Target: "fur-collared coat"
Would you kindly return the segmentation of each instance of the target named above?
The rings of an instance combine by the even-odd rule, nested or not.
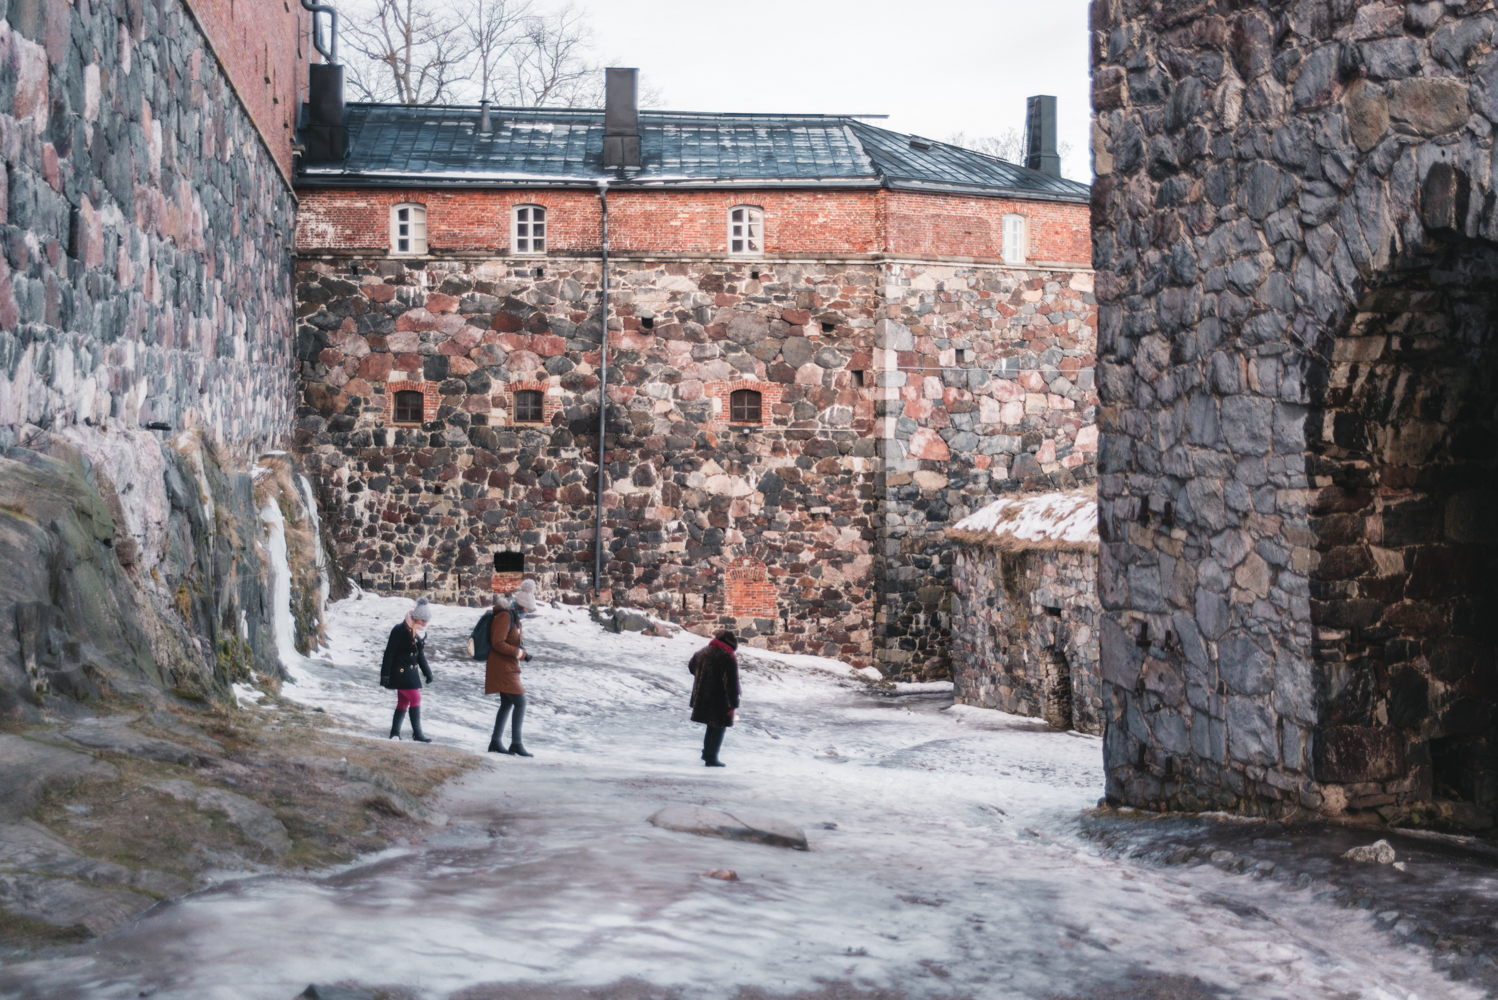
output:
[[[740,684],[736,654],[725,644],[715,639],[691,657],[688,668],[695,678],[690,703],[692,710],[692,721],[716,727],[729,727],[733,725],[732,711],[740,705]]]

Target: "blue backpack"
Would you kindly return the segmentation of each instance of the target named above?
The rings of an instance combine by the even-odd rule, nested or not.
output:
[[[471,633],[471,637],[468,645],[471,658],[477,661],[485,661],[491,649],[490,634],[495,611],[491,609],[483,614]]]

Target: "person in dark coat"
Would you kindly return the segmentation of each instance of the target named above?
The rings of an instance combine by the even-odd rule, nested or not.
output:
[[[706,725],[702,758],[707,767],[725,767],[718,757],[726,729],[734,724],[734,716],[740,700],[740,686],[736,650],[738,643],[732,631],[724,630],[691,658],[687,668],[695,677],[690,702],[692,721]]]
[[[429,602],[423,596],[400,624],[392,628],[384,654],[381,671],[381,686],[397,691],[397,702],[389,738],[398,738],[406,716],[409,711],[414,741],[432,742],[422,731],[420,713],[422,676],[428,684],[433,683],[433,676],[424,653],[426,627],[433,614]]]
[[[495,603],[495,611],[490,628],[490,650],[486,659],[485,694],[499,693],[501,698],[488,751],[524,757],[534,757],[523,746],[522,729],[526,705],[525,690],[520,679],[520,661],[531,658],[522,645],[522,631],[520,622],[524,614],[535,609],[534,582],[526,579],[512,598],[497,597]],[[502,746],[501,739],[506,721],[513,711],[510,746],[506,749]]]

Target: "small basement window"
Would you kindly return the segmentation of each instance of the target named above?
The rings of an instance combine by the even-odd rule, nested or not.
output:
[[[514,422],[519,423],[539,423],[543,421],[543,410],[544,400],[543,393],[538,390],[520,390],[514,393]]]
[[[500,573],[524,573],[524,554],[520,552],[503,552],[495,551],[493,555],[493,561],[494,571]]]
[[[1024,216],[1016,214],[1005,214],[1002,223],[1002,257],[1005,263],[1024,264],[1027,257],[1027,221]]]
[[[755,256],[763,254],[763,210],[754,206],[738,206],[730,209],[728,244],[730,254],[741,256]]]
[[[425,254],[427,250],[426,206],[416,203],[394,205],[391,210],[391,252],[395,254]]]
[[[423,392],[412,390],[403,390],[395,392],[393,403],[393,422],[400,424],[421,424],[424,419],[424,401]]]
[[[544,254],[546,250],[546,208],[535,205],[523,205],[514,207],[512,217],[512,251],[517,254]]]
[[[730,422],[737,424],[762,424],[762,396],[760,392],[753,390],[742,389],[732,392],[730,399]]]

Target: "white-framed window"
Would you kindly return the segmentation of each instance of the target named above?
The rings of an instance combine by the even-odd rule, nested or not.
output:
[[[425,254],[427,250],[426,206],[416,203],[397,204],[391,208],[391,252],[395,254]]]
[[[742,205],[731,208],[728,214],[728,247],[730,255],[743,256],[758,256],[764,253],[763,234],[763,210],[755,206]]]
[[[512,208],[512,227],[511,240],[512,252],[516,254],[535,255],[545,254],[547,245],[546,222],[546,208],[536,205],[519,205]]]
[[[1002,258],[1006,263],[1023,264],[1027,260],[1028,241],[1027,220],[1024,216],[1010,213],[1003,216],[1002,225]]]

